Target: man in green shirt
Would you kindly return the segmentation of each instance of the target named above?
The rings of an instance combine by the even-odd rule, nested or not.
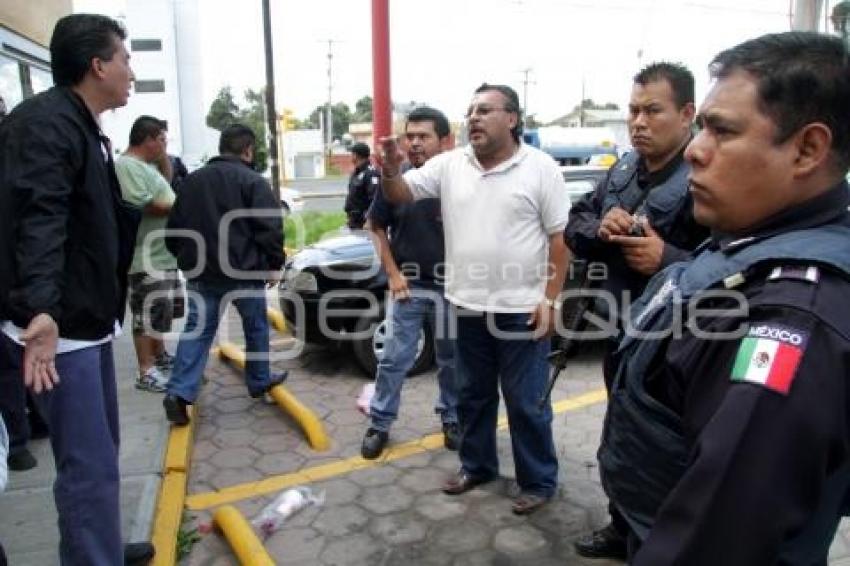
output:
[[[169,331],[174,313],[173,297],[180,292],[176,260],[165,247],[163,231],[175,197],[170,184],[171,164],[166,152],[166,122],[150,116],[140,116],[131,127],[128,150],[116,160],[115,166],[124,200],[142,209],[142,217],[137,236],[133,260],[129,272],[130,300],[133,334],[139,369],[139,376],[136,383],[138,389],[156,392],[163,392],[168,379],[162,373],[171,369],[172,358],[163,345],[162,334]]]

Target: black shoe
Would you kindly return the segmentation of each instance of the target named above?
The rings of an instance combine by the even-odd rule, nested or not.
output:
[[[458,423],[451,422],[453,423],[444,423],[442,428],[444,439],[444,447],[450,451],[454,451],[458,450],[460,441],[460,436]]]
[[[574,542],[574,547],[578,555],[590,558],[605,558],[625,561],[627,558],[627,547],[626,538],[621,534],[610,524],[607,526],[588,535],[583,536]]]
[[[364,436],[361,447],[361,456],[365,459],[373,460],[381,455],[388,441],[388,433],[384,431],[380,431],[375,429],[369,428]]]
[[[164,407],[167,419],[173,424],[177,426],[184,426],[188,424],[190,420],[186,409],[187,403],[182,398],[170,394],[166,394],[163,400],[163,407]]]
[[[24,448],[19,451],[12,453],[7,456],[7,463],[9,470],[16,471],[24,471],[29,470],[37,466],[37,460],[27,448]]]
[[[124,566],[140,566],[147,565],[153,558],[155,554],[155,548],[150,542],[138,542],[134,543],[128,543],[124,545]]]
[[[262,390],[249,393],[251,398],[257,399],[261,398],[267,393],[274,387],[283,383],[288,377],[288,371],[285,371],[279,374],[272,374],[271,379],[269,384],[266,388]]]

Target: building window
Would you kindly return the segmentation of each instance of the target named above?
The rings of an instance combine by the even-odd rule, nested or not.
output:
[[[131,51],[137,52],[140,51],[162,51],[162,41],[159,39],[131,39],[130,43],[131,47]]]
[[[164,80],[136,80],[134,84],[136,93],[156,93],[165,91]]]
[[[23,100],[24,96],[23,87],[21,81],[19,63],[13,59],[0,55],[0,96],[4,100],[7,111],[11,111],[11,109]]]

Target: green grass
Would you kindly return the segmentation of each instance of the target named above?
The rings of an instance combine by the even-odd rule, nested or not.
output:
[[[287,217],[284,224],[285,247],[290,248],[299,248],[316,242],[325,234],[337,231],[346,224],[347,218],[345,212],[328,212],[308,211]]]
[[[192,514],[184,513],[181,522],[181,527],[178,533],[176,543],[176,560],[179,562],[190,554],[193,546],[202,539],[198,531],[197,527],[193,525],[195,518]]]

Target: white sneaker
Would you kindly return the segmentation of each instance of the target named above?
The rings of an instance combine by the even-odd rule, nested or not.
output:
[[[151,366],[144,374],[139,376],[136,381],[135,386],[137,389],[151,392],[160,393],[165,391],[168,380],[160,371],[156,366]]]

